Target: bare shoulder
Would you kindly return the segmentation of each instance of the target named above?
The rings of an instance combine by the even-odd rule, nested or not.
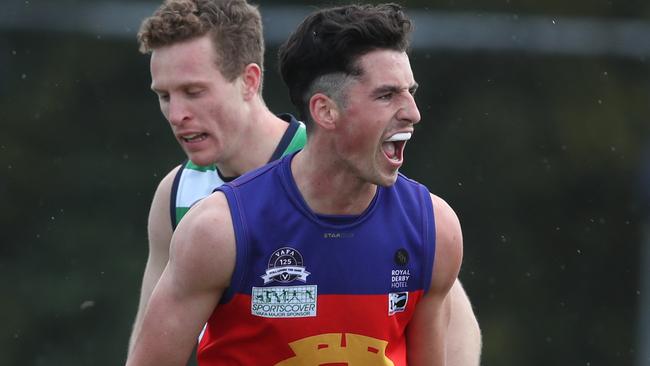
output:
[[[436,253],[434,263],[434,281],[432,281],[432,287],[436,286],[439,291],[447,292],[451,287],[457,276],[459,271],[463,253],[463,242],[461,226],[457,215],[448,203],[438,196],[431,194],[431,198],[434,212],[436,233]]]
[[[224,194],[220,192],[215,192],[192,207],[179,224],[173,235],[171,244],[170,261],[176,269],[196,280],[200,279],[206,281],[206,285],[213,285],[219,287],[227,287],[234,270],[235,260],[235,239],[232,221],[227,200]]]
[[[221,235],[226,226],[230,226],[230,231],[232,231],[232,222],[230,214],[229,207],[226,197],[222,192],[218,191],[197,202],[193,207],[192,207],[180,222],[177,230],[196,236],[212,236],[216,234]]]
[[[155,239],[158,237],[166,238],[168,245],[170,236],[171,238],[171,220],[169,212],[169,208],[173,183],[175,177],[181,166],[179,165],[170,171],[159,183],[155,192],[150,209],[148,222],[150,239]]]
[[[165,198],[169,198],[169,193],[170,195],[174,179],[182,165],[178,165],[172,169],[162,178],[157,187],[156,192],[154,197],[161,195],[165,197]]]
[[[181,166],[179,165],[173,169],[160,181],[154,195],[149,211],[147,228],[149,243],[149,258],[147,267],[157,273],[156,277],[156,281],[168,260],[170,244],[173,229],[172,228],[169,206],[170,208],[171,193],[174,179]]]
[[[460,222],[455,212],[447,202],[435,194],[430,194],[433,205],[434,213],[436,224],[437,235],[442,236],[442,239],[448,240],[454,243],[462,245],[462,234]]]

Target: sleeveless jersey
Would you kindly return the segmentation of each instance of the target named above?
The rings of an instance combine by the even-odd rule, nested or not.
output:
[[[191,206],[201,199],[209,195],[218,187],[228,181],[235,179],[236,177],[228,178],[222,177],[216,165],[204,166],[200,166],[193,163],[189,160],[186,160],[176,174],[172,187],[170,203],[170,214],[172,226],[174,230],[182,218],[187,212]],[[269,162],[279,159],[279,158],[302,148],[306,141],[306,132],[304,124],[295,119],[291,114],[282,114],[277,116],[288,122],[289,126],[283,136]]]
[[[273,365],[282,366],[335,364],[356,365],[406,365],[406,348],[405,329],[414,313],[415,307],[430,286],[435,249],[435,232],[432,202],[426,187],[401,175],[392,187],[380,187],[368,208],[360,216],[320,215],[313,212],[304,201],[293,179],[289,164],[295,153],[219,187],[228,199],[236,241],[236,263],[231,283],[209,320],[198,346],[199,365]]]

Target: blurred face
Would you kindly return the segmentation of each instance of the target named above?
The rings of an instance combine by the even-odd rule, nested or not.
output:
[[[161,111],[168,121],[177,140],[191,161],[199,165],[209,165],[227,161],[234,154],[244,127],[240,117],[244,102],[239,78],[231,82],[226,80],[216,66],[216,54],[211,41],[208,36],[198,38],[155,49],[152,53],[150,66],[152,79],[151,87],[158,97]]]
[[[340,124],[342,131],[337,137],[337,148],[342,159],[365,181],[388,187],[396,182],[398,170],[403,163],[405,146],[420,118],[420,114],[414,99],[414,94],[417,87],[406,53],[389,50],[377,50],[360,57],[357,63],[363,71],[361,76],[348,84],[346,92],[346,101],[343,107]]]

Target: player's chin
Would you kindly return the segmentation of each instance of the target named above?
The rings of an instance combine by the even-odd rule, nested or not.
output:
[[[379,171],[381,186],[390,186],[396,183],[399,171],[402,165],[402,161],[397,161],[389,158],[384,154],[379,165],[380,167]]]
[[[377,177],[375,184],[385,187],[389,187],[393,185],[394,185],[397,180],[398,174],[398,170],[394,170],[390,169],[392,170],[385,170],[381,172],[380,173]]]
[[[208,152],[204,151],[196,152],[198,151],[189,151],[185,150],[186,153],[189,159],[195,164],[199,166],[210,166],[215,164],[214,155]]]

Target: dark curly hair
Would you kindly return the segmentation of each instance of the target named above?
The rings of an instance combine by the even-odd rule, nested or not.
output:
[[[309,119],[308,103],[314,80],[329,74],[340,74],[346,76],[359,76],[363,71],[357,65],[358,58],[376,49],[387,49],[406,52],[409,47],[409,36],[412,30],[412,24],[400,5],[390,3],[378,5],[350,5],[318,10],[307,17],[279,49],[279,69],[282,77],[289,90],[291,101],[297,108],[304,122]]]

